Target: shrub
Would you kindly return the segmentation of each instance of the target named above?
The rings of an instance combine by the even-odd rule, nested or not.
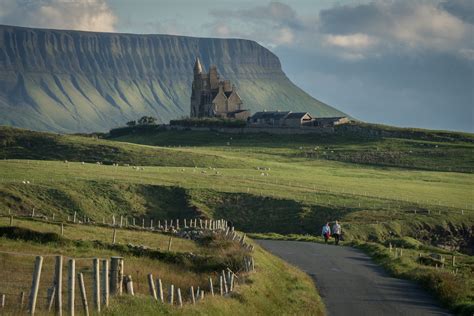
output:
[[[244,120],[233,119],[221,118],[184,118],[186,119],[175,120],[171,120],[170,123],[171,126],[197,127],[222,127],[241,128],[246,126],[246,121]]]
[[[409,249],[419,249],[419,248],[422,244],[421,242],[413,238],[409,237],[405,237],[401,238],[396,238],[390,239],[385,241],[385,245],[387,246],[391,243],[393,247],[399,247]]]
[[[418,277],[418,278],[425,287],[426,288],[434,293],[439,298],[442,303],[448,306],[454,306],[465,298],[469,290],[466,281],[460,277],[458,277],[448,272],[444,272],[432,271],[433,272],[424,273]]]

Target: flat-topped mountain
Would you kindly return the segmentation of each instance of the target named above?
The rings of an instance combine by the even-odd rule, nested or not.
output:
[[[254,41],[235,39],[196,38],[166,35],[141,35],[40,29],[9,26],[0,26],[0,125],[6,125],[61,132],[79,132],[104,131],[144,115],[156,116],[161,123],[190,114],[190,101],[194,59],[199,56],[205,68],[212,64],[217,65],[219,72],[235,84],[246,107],[253,112],[265,109],[282,109],[296,111],[308,111],[317,116],[337,116],[343,113],[315,99],[293,84],[282,71],[279,59],[271,52]]]

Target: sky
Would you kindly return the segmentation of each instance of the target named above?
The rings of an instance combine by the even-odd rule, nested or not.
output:
[[[353,0],[285,0],[277,1],[255,0],[251,1],[221,0],[83,0],[0,0],[0,24],[50,28],[147,34],[171,34],[203,37],[242,38],[254,40],[271,50],[280,58],[283,69],[291,80],[314,97],[345,112],[355,118],[365,121],[400,126],[474,132],[474,0],[377,0],[373,1]]]

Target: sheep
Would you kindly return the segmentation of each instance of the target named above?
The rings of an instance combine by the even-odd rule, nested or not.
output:
[[[85,162],[81,162],[82,165],[85,165]]]

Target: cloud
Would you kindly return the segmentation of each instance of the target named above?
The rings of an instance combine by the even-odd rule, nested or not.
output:
[[[451,14],[470,24],[474,24],[474,2],[471,0],[451,0],[449,1],[445,1],[440,4],[441,8],[445,10]]]
[[[378,53],[382,53],[396,49],[412,53],[417,50],[432,50],[457,53],[468,48],[472,44],[469,38],[474,30],[472,25],[467,22],[458,15],[451,12],[460,11],[459,4],[448,6],[459,1],[438,3],[434,1],[429,2],[413,1],[396,1],[392,2],[378,1],[362,5],[353,5],[337,6],[320,12],[319,27],[320,32],[332,36],[343,36],[356,33],[364,34],[375,39],[381,45],[367,45],[366,48],[374,49]],[[450,11],[445,8],[449,7]]]
[[[211,9],[210,14],[215,20],[203,25],[212,35],[220,37],[240,37],[253,39],[270,48],[283,47],[297,47],[302,50],[317,52],[323,51],[338,56],[342,59],[355,61],[365,58],[374,57],[378,58],[394,51],[404,54],[422,54],[429,51],[444,52],[457,55],[461,58],[468,58],[474,48],[472,41],[474,26],[468,22],[470,18],[466,12],[473,11],[471,1],[458,0],[444,1],[376,1],[363,4],[339,5],[317,12],[307,12],[307,14],[298,14],[290,5],[279,2],[271,2],[264,6],[260,5],[248,8],[222,11]]]
[[[105,0],[92,0],[82,1],[60,0],[23,1],[7,0],[0,1],[0,23],[15,25],[21,20],[23,26],[38,27],[58,29],[69,29],[89,31],[96,31],[111,32],[115,31],[115,26],[117,22],[117,17],[107,4]]]
[[[294,9],[288,5],[280,2],[270,2],[266,5],[242,9],[226,10],[210,10],[209,15],[216,19],[206,24],[202,25],[215,36],[222,37],[232,37],[249,38],[257,41],[268,47],[273,48],[282,45],[291,45],[296,43],[297,39],[296,34],[305,29],[305,22],[299,18]]]
[[[374,44],[376,41],[375,39],[365,34],[359,33],[354,34],[346,35],[328,35],[325,37],[325,41],[327,44],[344,48],[357,49],[366,49]]]

